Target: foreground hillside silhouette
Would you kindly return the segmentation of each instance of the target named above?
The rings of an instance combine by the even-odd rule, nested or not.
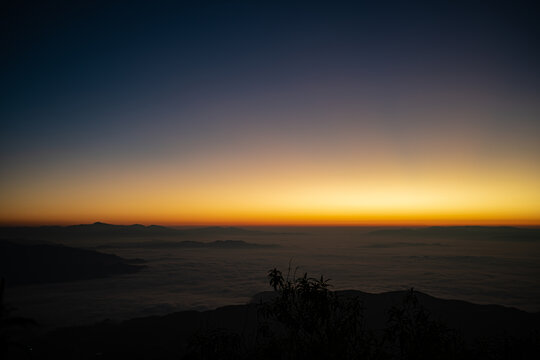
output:
[[[95,325],[60,329],[41,336],[20,338],[17,347],[9,347],[8,354],[14,358],[51,359],[116,359],[120,358],[143,359],[523,359],[531,358],[540,351],[539,332],[539,315],[495,305],[477,305],[461,301],[437,299],[413,290],[376,294],[370,294],[357,291],[332,291],[330,282],[322,277],[284,275],[276,268],[267,275],[274,292],[259,294],[250,304],[224,307],[211,311],[186,311],[163,316],[140,318],[118,323],[106,321]]]

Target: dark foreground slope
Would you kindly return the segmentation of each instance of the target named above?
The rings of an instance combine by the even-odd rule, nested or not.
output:
[[[285,344],[288,337],[277,337],[277,343],[267,342],[262,345],[258,342],[263,333],[261,296],[257,296],[252,304],[225,307],[203,312],[189,311],[174,313],[169,315],[140,318],[118,323],[105,322],[91,326],[60,329],[30,342],[32,359],[92,359],[96,358],[111,359],[185,359],[270,358],[305,358],[297,354],[291,357],[283,353],[298,345]],[[419,319],[404,319],[403,327],[411,327],[409,336],[420,336],[416,333],[428,324],[446,324],[452,333],[457,335],[450,339],[454,342],[464,342],[459,351],[439,358],[511,359],[526,358],[538,350],[538,341],[533,337],[538,334],[539,315],[495,305],[479,305],[461,301],[439,299],[416,292],[416,299],[429,318],[427,323],[417,323]],[[379,345],[384,351],[372,351],[363,358],[386,359],[401,359],[400,353],[394,348],[395,344],[386,337],[393,324],[389,318],[389,314],[403,308],[403,299],[408,295],[405,291],[376,294],[370,294],[357,291],[346,291],[335,294],[340,298],[356,299],[363,306],[362,331],[359,336],[366,336],[368,330],[373,334],[371,346],[375,350]],[[424,341],[436,341],[431,338],[422,338],[420,345]],[[320,358],[327,358],[328,354],[320,353]],[[330,332],[340,330],[336,328],[329,328]],[[295,340],[299,342],[303,334]],[[21,358],[26,355],[20,351]],[[264,352],[259,351],[264,345]]]
[[[115,255],[102,253],[96,251],[42,243],[21,243],[16,241],[0,240],[0,275],[5,278],[8,286],[12,286],[39,283],[71,281],[105,277],[113,275],[133,273],[141,270],[145,266],[133,264],[129,261]],[[131,262],[141,262],[141,260]]]
[[[421,306],[427,310],[431,320],[442,322],[450,328],[459,330],[465,337],[470,339],[485,335],[493,335],[504,332],[509,335],[519,337],[529,334],[533,328],[540,328],[540,313],[531,313],[514,308],[497,305],[482,305],[460,300],[441,299],[414,290],[415,296]],[[359,300],[363,308],[363,314],[366,326],[371,329],[384,329],[387,325],[388,311],[392,308],[401,305],[408,291],[395,291],[375,294],[354,290],[336,291],[337,296],[341,298],[353,298]],[[276,296],[276,292],[265,292],[256,295],[253,299],[254,304],[263,301],[269,301]]]

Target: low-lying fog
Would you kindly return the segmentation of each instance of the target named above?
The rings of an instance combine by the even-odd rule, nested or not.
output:
[[[516,307],[528,311],[540,311],[540,242],[532,240],[513,240],[508,238],[476,237],[463,238],[445,234],[428,234],[410,236],[402,232],[373,233],[373,228],[257,228],[274,234],[251,233],[240,235],[193,235],[179,240],[211,241],[222,240],[241,240],[256,244],[275,244],[280,246],[255,248],[207,248],[141,247],[136,245],[142,241],[159,240],[155,238],[118,240],[103,238],[65,244],[71,246],[80,246],[118,255],[128,259],[141,258],[147,261],[147,268],[135,274],[113,276],[108,278],[70,282],[20,286],[6,289],[6,302],[19,309],[17,314],[32,317],[45,326],[81,324],[101,321],[105,319],[119,320],[142,316],[156,315],[183,310],[205,310],[225,305],[246,303],[255,293],[271,290],[267,283],[266,276],[268,270],[276,267],[286,272],[290,262],[298,276],[305,272],[316,277],[323,275],[331,279],[334,289],[356,289],[368,292],[383,292],[413,287],[418,290],[437,297],[459,299],[479,303],[492,303]]]

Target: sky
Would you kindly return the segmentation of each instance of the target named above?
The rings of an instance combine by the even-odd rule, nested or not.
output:
[[[101,1],[20,1],[2,6],[0,90],[0,225],[106,222],[181,225],[223,224],[264,225],[379,225],[482,224],[540,225],[540,64],[538,11],[532,2],[412,1],[191,1],[177,2]]]

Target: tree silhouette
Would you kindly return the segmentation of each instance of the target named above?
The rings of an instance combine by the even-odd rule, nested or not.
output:
[[[417,295],[412,287],[406,294],[401,305],[392,307],[389,311],[388,325],[386,329],[386,336],[390,343],[389,347],[393,353],[394,357],[401,359],[449,359],[457,358],[461,348],[460,338],[456,332],[447,328],[442,322],[430,319],[430,315],[424,307],[420,305]]]
[[[268,355],[273,354],[272,358],[293,359],[323,359],[368,358],[373,349],[372,337],[365,329],[362,302],[357,298],[342,298],[330,290],[329,279],[308,277],[307,273],[300,277],[289,279],[290,271],[286,278],[281,272],[275,268],[268,272],[269,283],[276,293],[276,297],[271,301],[262,305],[260,310],[261,320],[259,326],[263,341],[261,349],[265,349]]]

